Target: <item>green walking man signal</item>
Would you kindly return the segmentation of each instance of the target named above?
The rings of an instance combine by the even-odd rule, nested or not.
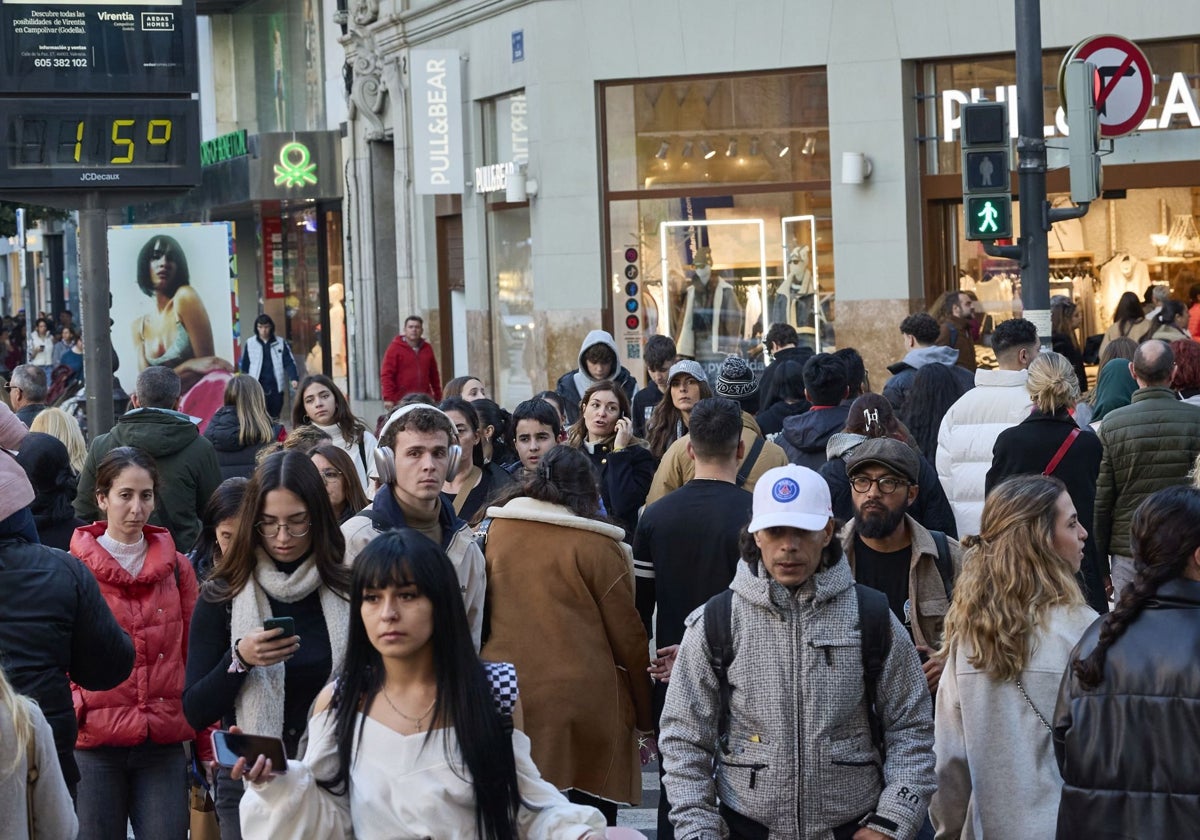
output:
[[[968,103],[961,107],[961,135],[965,239],[986,241],[1012,238],[1012,198],[1010,185],[1011,153],[1007,103],[997,102]]]

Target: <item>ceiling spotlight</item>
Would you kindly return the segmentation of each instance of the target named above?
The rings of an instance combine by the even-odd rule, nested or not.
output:
[[[790,150],[790,146],[786,143],[777,138],[775,138],[773,142],[778,157],[782,158],[788,154]]]
[[[727,157],[736,157],[738,150],[738,142],[736,138],[731,138],[727,147],[726,154]]]
[[[693,155],[693,151],[694,145],[692,140],[686,140],[682,148],[681,157],[686,158],[691,158]]]
[[[670,146],[668,142],[664,140],[661,144],[655,155],[656,159],[665,160],[669,152]]]
[[[810,156],[814,154],[816,146],[816,139],[814,135],[808,135],[805,140],[801,152],[803,155]]]
[[[749,153],[751,157],[760,155],[760,145],[758,137],[752,137],[750,142]]]
[[[704,159],[711,159],[716,155],[716,151],[712,147],[707,140],[702,140],[701,145],[701,151]]]

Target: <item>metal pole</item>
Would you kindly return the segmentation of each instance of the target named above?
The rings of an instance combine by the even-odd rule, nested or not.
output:
[[[1042,345],[1049,348],[1051,326],[1050,313],[1048,242],[1047,234],[1050,229],[1046,196],[1046,146],[1044,138],[1044,110],[1040,0],[1015,0],[1016,61],[1018,104],[1018,180],[1020,227],[1022,300],[1025,317],[1037,326]]]
[[[109,296],[110,286],[107,241],[107,214],[100,192],[93,191],[86,194],[84,208],[79,211],[79,261],[81,313],[84,329],[84,362],[88,429],[91,439],[110,430],[114,421],[112,351],[109,318]]]
[[[16,222],[18,255],[19,259],[18,274],[25,314],[25,355],[20,364],[26,364],[30,358],[29,350],[35,329],[34,325],[36,321],[36,290],[28,269],[27,230],[27,209],[18,207],[15,212]]]

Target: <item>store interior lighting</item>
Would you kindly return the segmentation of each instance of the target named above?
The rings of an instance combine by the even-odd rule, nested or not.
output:
[[[731,138],[729,142],[725,153],[727,157],[736,157],[738,152],[738,142],[736,138]]]
[[[790,150],[790,146],[785,142],[781,141],[778,137],[773,140],[775,148],[778,157],[782,158],[788,154]]]
[[[694,145],[692,140],[688,140],[684,142],[681,153],[681,158],[691,158],[693,155]]]
[[[760,145],[758,137],[752,137],[750,142],[749,155],[753,157],[760,155]]]
[[[813,135],[808,135],[805,140],[801,152],[803,155],[810,156],[814,154],[816,147],[816,137]]]
[[[658,151],[656,152],[655,157],[660,160],[665,160],[668,155],[670,148],[670,144],[664,140],[661,144]]]
[[[711,159],[716,156],[716,152],[707,140],[701,140],[701,150],[703,158],[707,160]]]

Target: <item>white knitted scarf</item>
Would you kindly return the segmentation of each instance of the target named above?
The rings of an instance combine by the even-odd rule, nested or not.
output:
[[[231,635],[234,640],[250,635],[262,627],[264,619],[272,615],[267,596],[288,604],[300,601],[318,589],[332,656],[332,674],[336,674],[342,666],[346,647],[349,617],[349,602],[322,584],[315,559],[311,557],[304,561],[290,574],[279,571],[270,557],[261,548],[257,553],[257,564],[250,581],[232,600]],[[251,668],[235,702],[237,725],[247,733],[277,737],[282,737],[284,720],[285,663],[270,666],[259,666]]]

